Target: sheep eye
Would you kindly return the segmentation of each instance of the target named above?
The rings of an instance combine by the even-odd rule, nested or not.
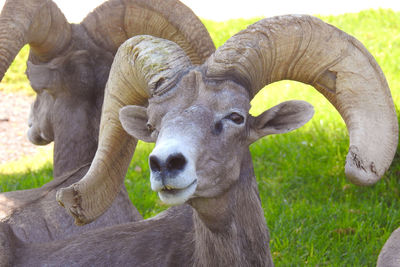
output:
[[[240,125],[241,124],[244,122],[244,117],[238,113],[234,112],[230,114],[225,118],[230,120],[236,124]]]

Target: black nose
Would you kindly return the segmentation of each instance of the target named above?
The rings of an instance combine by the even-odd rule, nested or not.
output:
[[[151,171],[156,172],[161,172],[161,164],[159,158],[157,156],[152,155],[149,159],[149,163]]]
[[[166,167],[167,171],[171,172],[175,171],[179,171],[183,170],[187,162],[185,158],[181,153],[177,153],[172,155],[167,158]]]
[[[181,171],[185,168],[187,161],[184,156],[184,155],[180,153],[176,153],[171,155],[167,157],[166,161],[161,160],[160,158],[155,155],[150,156],[149,161],[149,163],[151,171],[156,172],[161,172],[167,174],[172,174],[172,173]]]

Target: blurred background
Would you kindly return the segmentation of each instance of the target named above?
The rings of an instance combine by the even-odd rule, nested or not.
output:
[[[291,0],[270,1],[262,0],[249,0],[245,1],[239,0],[183,0],[181,1],[191,8],[200,18],[219,21],[236,18],[267,17],[278,15],[289,14],[334,15],[352,12],[358,12],[365,9],[390,8],[396,11],[400,10],[400,1],[386,0],[355,0],[351,1],[345,0],[328,1],[312,0],[295,1]],[[66,16],[69,21],[78,23],[93,9],[106,0],[54,0]],[[0,7],[4,6],[5,0],[0,0]]]

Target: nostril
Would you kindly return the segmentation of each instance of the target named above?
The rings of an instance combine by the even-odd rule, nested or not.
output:
[[[149,163],[151,171],[156,172],[160,172],[161,170],[161,165],[159,160],[158,157],[157,157],[153,155],[154,156],[150,156],[149,161]]]
[[[187,161],[184,156],[180,153],[176,154],[175,154],[168,157],[166,166],[168,171],[178,171],[183,170],[185,166]]]

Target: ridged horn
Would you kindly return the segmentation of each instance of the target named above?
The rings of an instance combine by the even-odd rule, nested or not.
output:
[[[32,54],[40,61],[46,62],[65,49],[66,45],[68,45],[71,39],[71,27],[63,14],[53,2],[49,0],[8,0],[4,6],[0,16],[0,81],[5,73],[19,51],[26,44],[30,44]]]
[[[361,43],[353,37],[315,17],[288,15],[261,20],[232,37],[210,57],[207,63],[207,76],[221,79],[232,78],[249,89],[252,97],[264,86],[277,81],[286,79],[299,81],[313,86],[329,100],[339,112],[346,123],[350,138],[350,146],[346,160],[345,173],[350,181],[358,185],[371,185],[377,182],[391,164],[397,147],[398,137],[398,124],[395,110],[389,87],[379,66],[373,57]]]
[[[183,48],[193,64],[201,64],[216,50],[208,32],[204,26],[194,13],[186,6],[177,0],[111,0],[106,2],[97,8],[84,19],[81,24],[85,27],[88,33],[95,42],[110,52],[115,53],[120,45],[130,37],[138,35],[149,35],[173,41]]]
[[[169,80],[176,78],[180,71],[191,66],[190,60],[178,45],[170,41],[150,36],[137,36],[128,40],[119,48],[114,60],[106,87],[105,95],[100,125],[99,145],[91,166],[87,174],[78,182],[57,192],[57,200],[74,217],[76,225],[83,225],[91,222],[107,210],[120,190],[135,148],[137,140],[127,134],[123,129],[119,119],[119,110],[125,105],[146,105],[148,97],[156,93],[161,80],[165,83]]]

